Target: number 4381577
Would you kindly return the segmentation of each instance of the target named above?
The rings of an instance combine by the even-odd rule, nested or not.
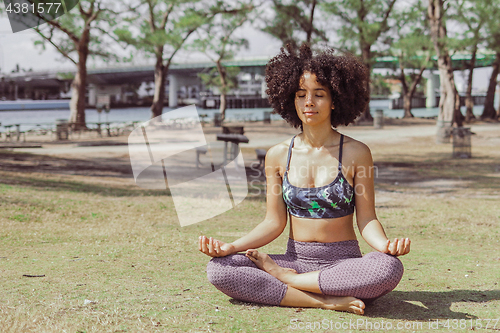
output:
[[[52,3],[46,2],[48,3],[27,4],[29,3],[9,3],[6,9],[6,13],[13,13],[17,14],[22,13],[26,14],[27,13],[31,13],[36,14],[34,13],[42,14],[46,12],[48,13],[55,9],[55,12],[51,13],[57,13],[62,3]]]
[[[496,329],[498,325],[500,319],[469,319],[468,320],[464,319],[459,320],[457,319],[450,320],[450,319],[444,321],[443,327],[450,329],[464,329],[468,328],[473,329]]]

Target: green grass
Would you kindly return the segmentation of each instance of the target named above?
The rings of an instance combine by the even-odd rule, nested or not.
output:
[[[396,290],[368,305],[365,316],[323,310],[271,307],[236,301],[219,292],[207,281],[205,267],[209,258],[197,251],[197,236],[204,234],[228,241],[236,239],[261,221],[266,213],[264,197],[248,198],[234,209],[204,222],[185,227],[179,226],[171,197],[163,191],[147,191],[131,186],[129,181],[107,183],[108,179],[6,172],[0,173],[0,332],[261,332],[330,331],[388,331],[376,327],[383,322],[394,327],[393,331],[436,331],[428,326],[438,321],[440,331],[466,331],[489,319],[498,319],[500,312],[500,289],[498,282],[500,259],[500,209],[498,192],[500,177],[494,176],[499,155],[477,148],[475,160],[452,160],[444,153],[448,146],[416,145],[408,152],[408,147],[372,146],[375,161],[385,168],[396,162],[407,163],[396,170],[410,176],[396,186],[390,178],[377,180],[377,213],[390,237],[411,237],[412,253],[401,258],[405,266],[405,275]],[[419,187],[409,183],[428,179],[471,180],[471,186]],[[283,253],[288,235],[287,229],[278,239],[262,249],[269,253]],[[350,323],[361,324],[355,328],[339,329],[334,326]],[[360,239],[364,254],[372,250]],[[293,329],[299,324],[312,329]],[[22,275],[45,275],[41,277],[27,277]]]

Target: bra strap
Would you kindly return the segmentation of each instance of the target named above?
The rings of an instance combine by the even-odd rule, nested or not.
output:
[[[292,148],[296,135],[294,136],[293,136],[290,144],[288,153],[287,160],[286,171],[290,170],[289,169],[289,166],[291,154]]]
[[[339,163],[338,170],[341,171],[342,169],[342,158],[343,142],[344,136],[345,135],[341,134],[339,148]]]

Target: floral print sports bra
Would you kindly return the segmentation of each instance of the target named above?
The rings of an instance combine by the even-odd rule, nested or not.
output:
[[[295,137],[292,138],[288,153],[286,170],[283,179],[282,187],[283,197],[290,214],[302,218],[336,218],[346,216],[354,213],[354,189],[348,182],[342,173],[342,152],[344,135],[340,137],[338,176],[330,184],[319,187],[307,188],[296,187],[290,184],[288,178],[288,173],[292,149]]]

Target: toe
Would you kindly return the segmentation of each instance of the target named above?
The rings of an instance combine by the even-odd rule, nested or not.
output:
[[[255,258],[257,254],[257,251],[253,249],[249,249],[246,251],[246,255],[252,257],[254,257]]]

